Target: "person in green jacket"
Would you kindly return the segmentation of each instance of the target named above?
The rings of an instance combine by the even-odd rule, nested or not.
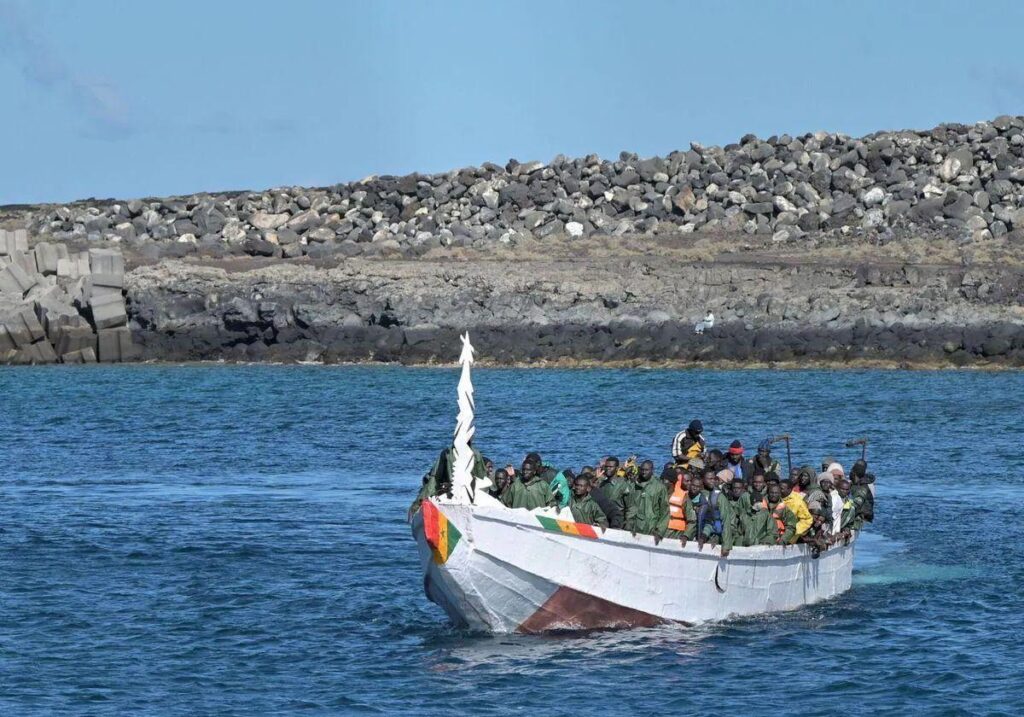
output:
[[[843,506],[838,533],[838,536],[848,542],[851,536],[851,532],[862,528],[863,521],[859,514],[857,507],[851,496],[851,485],[850,481],[844,478],[840,478],[836,483],[836,490],[843,501]]]
[[[787,545],[792,539],[796,532],[797,520],[796,515],[782,501],[781,489],[778,483],[772,483],[767,485],[764,509],[756,512],[752,519],[752,532],[755,538],[752,544],[769,545]],[[779,521],[783,524],[780,530]]]
[[[742,478],[735,477],[721,494],[719,500],[718,505],[722,523],[722,532],[721,551],[722,557],[726,557],[734,546],[747,546],[748,524],[750,513],[749,497],[745,501],[746,495],[745,484]]]
[[[545,507],[552,504],[553,496],[550,486],[550,480],[538,475],[537,470],[538,466],[528,457],[523,462],[519,476],[519,480],[513,481],[511,488],[510,503],[511,508],[524,508],[528,510]]]
[[[513,481],[507,470],[503,469],[499,469],[494,472],[492,480],[493,484],[489,490],[490,495],[497,499],[508,508],[511,502],[511,486]]]
[[[623,476],[618,476],[620,463],[617,457],[611,456],[605,459],[602,471],[603,476],[599,482],[598,487],[605,497],[616,506],[623,522],[623,526],[615,525],[613,527],[626,527],[626,495],[633,489],[633,484]],[[613,517],[609,513],[609,520],[613,522]]]
[[[638,533],[654,535],[656,544],[667,534],[669,515],[668,495],[664,485],[660,480],[654,479],[654,463],[646,459],[638,467],[635,485],[626,498],[626,527],[634,534]]]
[[[455,457],[454,444],[441,451],[431,468],[424,476],[420,491],[408,510],[409,519],[418,510],[423,500],[438,495],[450,493],[452,477],[455,463]],[[487,475],[484,457],[469,443],[473,456],[473,463],[471,469],[471,475],[476,479],[484,479]]]
[[[860,475],[851,470],[852,484],[850,494],[856,508],[859,525],[857,529],[863,527],[863,522],[872,522],[874,515],[874,495],[871,489],[871,485],[874,481],[874,476],[870,474]],[[858,468],[855,464],[854,469]]]
[[[573,482],[572,497],[569,506],[575,522],[596,525],[606,530],[609,526],[608,518],[590,495],[591,483],[584,475],[576,476]]]

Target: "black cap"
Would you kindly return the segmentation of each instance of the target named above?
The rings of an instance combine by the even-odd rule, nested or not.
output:
[[[694,419],[689,423],[688,430],[692,433],[698,433],[698,434],[703,432],[703,426],[702,422],[698,419]]]

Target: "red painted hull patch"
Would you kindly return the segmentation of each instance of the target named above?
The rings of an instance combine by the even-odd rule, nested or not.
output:
[[[583,593],[574,589],[563,586],[558,588],[538,610],[519,626],[518,631],[524,633],[536,633],[552,630],[648,627],[663,623],[664,620],[648,613],[616,604],[607,600]]]

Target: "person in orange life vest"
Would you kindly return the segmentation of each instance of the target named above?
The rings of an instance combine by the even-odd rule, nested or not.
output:
[[[796,533],[797,523],[796,515],[790,510],[782,500],[782,491],[779,483],[774,482],[767,485],[764,501],[764,508],[754,519],[755,524],[756,543],[764,545],[786,545],[792,542]]]
[[[667,537],[672,538],[677,538],[681,541],[681,545],[685,546],[688,539],[694,537],[697,527],[697,516],[691,498],[690,490],[694,481],[693,477],[684,471],[676,471],[676,477],[669,489],[669,505],[670,513]]]

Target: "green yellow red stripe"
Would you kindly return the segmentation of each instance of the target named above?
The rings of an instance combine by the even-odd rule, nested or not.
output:
[[[546,530],[559,533],[594,539],[599,537],[594,527],[588,524],[574,522],[556,519],[551,517],[538,515],[537,518],[539,522]]]
[[[435,563],[442,564],[446,562],[456,547],[461,537],[461,533],[429,499],[422,504],[425,538],[430,547]]]

